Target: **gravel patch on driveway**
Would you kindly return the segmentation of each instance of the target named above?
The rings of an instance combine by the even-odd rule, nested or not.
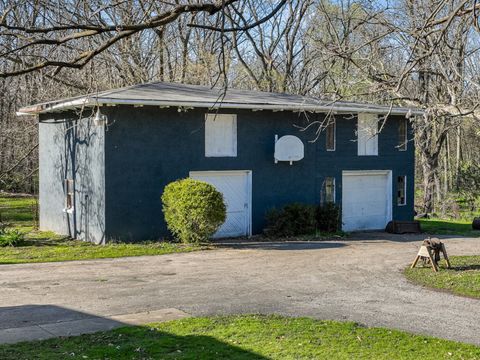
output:
[[[21,326],[41,325],[43,320],[35,314],[30,305],[50,305],[72,311],[99,317],[110,317],[120,314],[140,313],[160,309],[175,308],[192,315],[232,314],[237,313],[274,313],[293,316],[308,316],[324,319],[356,321],[365,325],[388,327],[480,345],[480,301],[422,288],[408,282],[400,271],[414,259],[420,243],[420,236],[392,236],[381,233],[355,234],[351,239],[342,241],[263,243],[241,243],[229,242],[219,246],[219,250],[157,256],[56,263],[9,265],[0,265],[0,323],[3,329],[20,326],[11,312],[23,313]],[[444,239],[449,255],[480,254],[480,239]],[[52,317],[62,322],[62,310]]]

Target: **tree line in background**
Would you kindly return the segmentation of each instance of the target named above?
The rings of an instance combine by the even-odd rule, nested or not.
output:
[[[480,52],[480,4],[475,0],[267,0],[263,1],[249,0],[178,0],[171,2],[150,0],[102,1],[0,0],[0,190],[35,192],[38,167],[37,151],[38,137],[35,119],[15,115],[15,111],[23,105],[156,80],[291,93],[340,100],[368,101],[391,105],[407,105],[425,109],[425,116],[413,118],[417,155],[417,175],[421,212],[428,213],[438,212],[454,215],[459,198],[472,209],[476,208],[480,189]],[[319,135],[327,124],[313,124]]]

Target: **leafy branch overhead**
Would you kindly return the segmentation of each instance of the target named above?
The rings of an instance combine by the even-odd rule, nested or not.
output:
[[[477,130],[480,116],[480,0],[222,0],[186,0],[164,1],[93,0],[71,1],[36,0],[0,0],[0,90],[3,95],[0,101],[0,186],[31,181],[38,163],[34,153],[27,150],[37,143],[35,126],[30,120],[15,118],[15,110],[24,105],[155,80],[289,93],[322,97],[334,102],[340,100],[365,101],[390,105],[407,105],[425,109],[425,116],[412,119],[415,134],[408,139],[414,141],[418,153],[417,172],[422,183],[423,213],[433,212],[444,194],[452,190],[460,191],[461,185],[456,179],[462,174],[462,166],[469,162],[477,163],[480,150],[480,135]],[[317,140],[323,133],[329,121],[311,119],[309,127],[317,129]],[[382,131],[387,116],[380,119]]]
[[[210,17],[224,14],[239,0],[207,1],[178,3],[174,5],[161,1],[141,1],[137,3],[117,2],[101,6],[93,2],[65,2],[63,7],[58,7],[56,2],[45,0],[44,1],[18,2],[4,8],[0,21],[1,50],[0,57],[16,66],[12,69],[1,72],[0,77],[16,76],[50,67],[56,68],[56,73],[62,68],[70,68],[81,69],[95,57],[121,40],[132,36],[144,30],[159,28],[174,22],[182,15],[203,13]],[[247,27],[251,28],[260,25],[279,11],[287,0],[281,0],[274,10],[265,17]],[[133,17],[118,16],[116,9],[130,5]],[[221,26],[210,26],[211,29],[223,31]],[[237,29],[227,29],[224,31],[237,31]],[[192,26],[206,26],[204,25],[188,24]],[[219,23],[218,17],[213,21]]]

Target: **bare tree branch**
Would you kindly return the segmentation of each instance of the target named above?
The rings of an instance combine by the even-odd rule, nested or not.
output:
[[[213,26],[197,24],[192,23],[188,24],[189,27],[193,27],[198,28],[205,29],[213,31],[217,31],[225,33],[230,32],[237,32],[246,31],[255,28],[271,19],[274,15],[278,13],[281,9],[287,2],[287,0],[281,0],[278,4],[270,13],[258,20],[248,25],[229,28],[224,29]]]

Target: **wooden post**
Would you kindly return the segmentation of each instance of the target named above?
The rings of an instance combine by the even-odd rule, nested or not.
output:
[[[418,262],[419,258],[427,258],[430,263],[434,272],[438,272],[439,271],[439,267],[436,261],[435,262],[434,254],[431,249],[424,245],[422,245],[414,261],[411,266],[411,268],[414,268]],[[449,267],[450,266],[448,261],[447,263]]]
[[[447,268],[451,269],[451,264],[448,257],[445,246],[442,242],[442,250],[441,250],[442,252],[447,265]]]
[[[439,267],[435,255],[442,253],[446,263],[446,267],[449,269],[451,268],[451,264],[448,257],[445,245],[439,239],[435,238],[427,238],[423,243],[420,249],[411,266],[412,270],[416,266],[419,260],[421,259],[425,262],[423,263],[430,262],[431,265],[434,272],[439,272]],[[436,256],[439,258],[441,256]]]
[[[416,265],[417,264],[419,259],[421,258],[420,255],[417,255],[414,260],[414,261],[411,266],[411,269],[413,269]]]

